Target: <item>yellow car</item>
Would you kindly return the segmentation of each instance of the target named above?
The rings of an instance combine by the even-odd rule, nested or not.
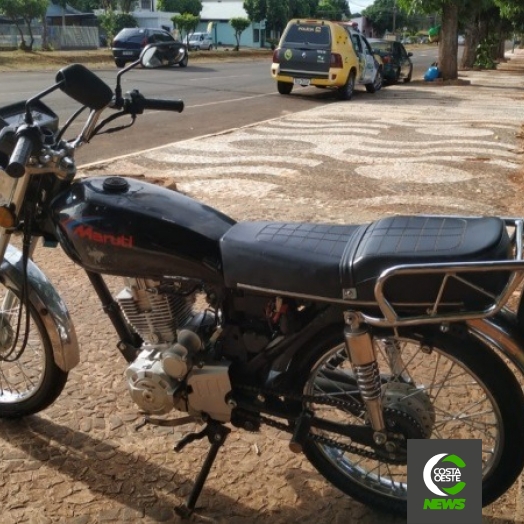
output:
[[[279,93],[285,95],[290,94],[294,86],[313,86],[335,89],[338,97],[342,100],[350,100],[356,84],[364,85],[368,92],[373,93],[382,87],[382,65],[364,36],[350,25],[335,21],[294,19],[289,21],[283,34],[278,47],[274,52],[271,70],[272,77],[276,80]]]

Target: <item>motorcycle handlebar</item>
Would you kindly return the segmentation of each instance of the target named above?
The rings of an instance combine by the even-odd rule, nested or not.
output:
[[[33,138],[23,135],[18,137],[17,142],[5,171],[11,178],[21,178],[25,173],[25,167],[31,155],[33,148]]]
[[[143,109],[158,110],[162,110],[182,112],[184,108],[184,101],[180,100],[150,99],[144,98],[142,102],[143,105]]]

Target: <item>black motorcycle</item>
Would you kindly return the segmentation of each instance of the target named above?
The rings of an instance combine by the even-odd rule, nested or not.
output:
[[[146,109],[183,111],[183,101],[150,100],[135,90],[123,95],[120,76],[141,63],[145,68],[169,63],[153,44],[144,50],[140,60],[118,73],[115,91],[79,63],[59,70],[54,85],[27,101],[0,108],[0,278],[3,285],[0,314],[0,417],[31,415],[49,406],[62,392],[69,372],[79,361],[78,343],[68,310],[56,290],[31,258],[40,236],[46,246],[59,246],[87,275],[119,337],[118,348],[128,364],[125,377],[132,399],[144,415],[144,424],[177,426],[191,422],[202,423],[202,431],[185,436],[175,448],[179,451],[196,439],[208,438],[211,448],[187,502],[177,510],[182,516],[191,514],[216,455],[233,426],[253,432],[266,425],[289,433],[290,451],[302,453],[328,481],[353,498],[387,512],[407,513],[407,439],[482,439],[483,504],[492,503],[512,485],[524,466],[524,396],[508,361],[524,372],[524,302],[511,310],[507,305],[523,278],[523,220],[492,217],[396,216],[361,225],[342,225],[280,222],[238,222],[182,194],[143,181],[117,176],[76,179],[75,150],[101,133],[121,129],[110,126],[119,117],[129,118],[128,126]],[[82,106],[63,126],[42,98],[59,89]],[[63,138],[70,125],[86,108],[89,112],[80,135],[70,141]],[[111,295],[103,275],[124,276],[124,288],[115,296]]]

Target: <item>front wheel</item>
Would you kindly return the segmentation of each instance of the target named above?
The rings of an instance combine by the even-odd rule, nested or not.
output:
[[[20,309],[20,301],[16,293],[2,286],[0,293],[0,418],[17,418],[36,413],[48,407],[60,394],[65,386],[68,374],[60,369],[54,361],[51,343],[43,323],[34,307],[30,306],[28,324],[24,307],[20,324],[20,334],[15,344]],[[28,325],[28,333],[24,348],[24,334]]]
[[[395,337],[393,333],[375,334],[373,340],[380,371],[382,398],[387,426],[401,432],[406,443],[409,438],[454,439],[482,439],[482,493],[483,506],[493,502],[513,484],[524,466],[524,449],[522,445],[524,398],[516,378],[496,354],[476,340],[442,333],[435,328],[426,332],[414,330]],[[376,509],[401,515],[407,514],[407,468],[406,451],[393,461],[377,446],[359,444],[361,451],[353,452],[354,441],[328,430],[312,429],[315,435],[306,441],[304,451],[309,461],[328,481],[353,498]],[[333,397],[333,405],[308,398],[305,407],[327,422],[326,427],[334,427],[333,422],[368,427],[365,411],[339,329],[330,335],[326,335],[297,367],[294,376],[302,378],[298,381],[298,390],[309,396]],[[349,410],[335,405],[339,400],[352,401],[357,407]]]
[[[178,63],[179,67],[183,68],[187,67],[188,63],[188,55],[187,52],[183,59]]]

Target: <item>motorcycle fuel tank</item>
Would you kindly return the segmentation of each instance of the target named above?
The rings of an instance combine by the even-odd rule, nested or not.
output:
[[[58,238],[67,255],[84,268],[94,272],[125,276],[142,277],[179,276],[222,282],[222,269],[219,240],[235,221],[216,210],[174,191],[153,184],[124,177],[94,177],[78,181],[52,202],[52,218]]]

